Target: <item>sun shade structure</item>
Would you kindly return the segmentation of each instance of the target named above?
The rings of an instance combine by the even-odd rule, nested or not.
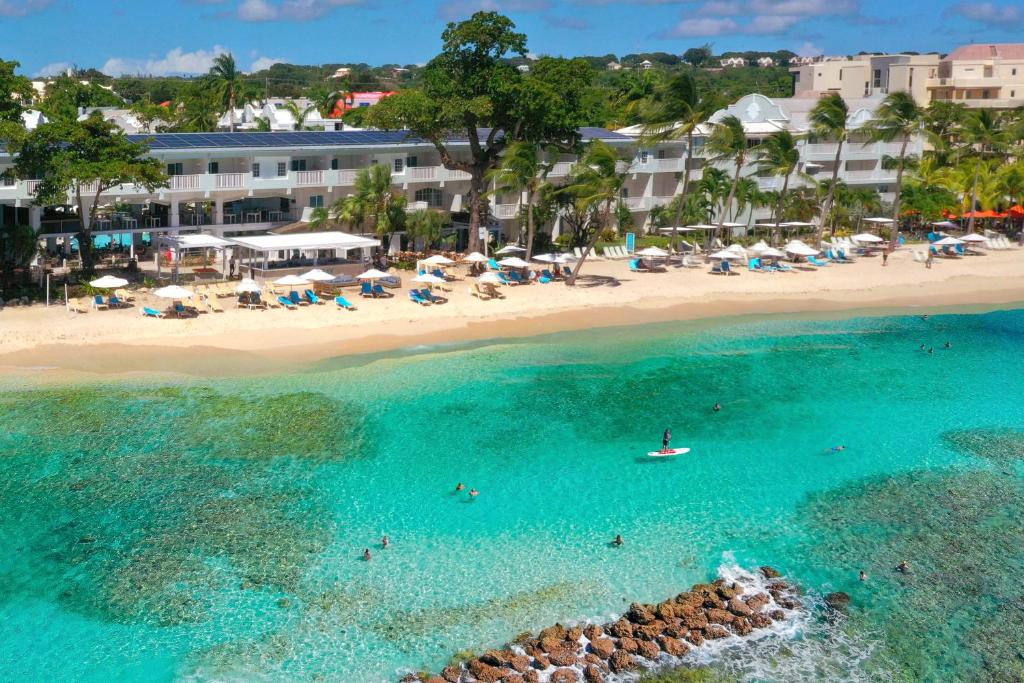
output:
[[[498,255],[518,253],[525,253],[527,249],[512,245],[508,245],[494,252],[494,253]]]
[[[988,239],[979,234],[975,233],[970,233],[959,238],[962,242],[979,243],[984,243]]]
[[[193,292],[185,288],[175,285],[171,285],[155,290],[152,294],[160,298],[173,299],[181,299],[193,297]]]
[[[634,252],[634,256],[652,258],[665,258],[669,256],[669,253],[657,247],[648,247],[640,251]]]
[[[370,269],[357,276],[357,279],[364,280],[374,280],[392,277],[388,273],[375,269]]]
[[[727,250],[721,250],[710,255],[709,258],[714,259],[722,259],[726,260],[739,259],[743,257],[735,252]]]
[[[785,257],[786,253],[774,248],[768,247],[760,251],[760,256],[764,258],[781,258]]]
[[[476,279],[480,283],[505,284],[502,281],[495,272],[489,271],[482,274]]]
[[[933,246],[954,246],[959,245],[963,243],[963,241],[957,238],[951,237],[946,237],[932,243]]]
[[[456,262],[442,255],[433,255],[422,261],[423,264],[435,266],[445,266],[454,264]]]
[[[309,280],[306,279],[297,275],[287,275],[274,280],[274,284],[285,286],[301,286],[310,284]]]
[[[462,261],[468,263],[483,263],[488,262],[489,258],[478,252],[472,252],[463,258]]]
[[[864,222],[881,225],[884,224],[892,224],[892,218],[878,217],[868,217],[863,219]]]
[[[951,221],[945,220],[946,221],[931,222],[930,225],[941,228],[950,229],[959,229],[959,225]]]
[[[783,248],[788,253],[798,256],[815,256],[820,253],[820,251],[811,247],[800,241],[792,241]]]
[[[267,235],[241,236],[229,238],[229,242],[238,246],[258,252],[295,250],[347,250],[379,247],[381,243],[377,240],[341,232],[316,232],[314,233],[299,233],[283,235]]]
[[[436,285],[447,283],[444,279],[428,273],[416,276],[412,280],[412,282]]]
[[[245,278],[236,285],[235,290],[238,293],[253,293],[261,291],[260,285],[250,278]]]
[[[313,269],[299,276],[303,279],[314,282],[323,282],[333,280],[335,276],[320,269]]]
[[[524,268],[529,267],[529,263],[518,257],[509,257],[497,262],[499,265],[512,268]]]
[[[108,275],[92,281],[88,284],[93,287],[99,289],[108,289],[124,287],[128,284],[127,280]]]

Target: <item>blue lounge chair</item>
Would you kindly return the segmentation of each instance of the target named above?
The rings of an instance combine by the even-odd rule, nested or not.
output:
[[[751,272],[764,272],[760,258],[751,258],[748,263],[748,270]]]
[[[520,274],[514,271],[511,271],[506,274],[508,278],[517,284],[521,284],[528,283],[528,280],[524,279]]]
[[[292,290],[289,294],[288,298],[294,305],[298,306],[302,306],[309,305],[309,302],[304,299],[299,295],[297,291]]]
[[[147,317],[162,318],[164,314],[156,310],[145,306],[142,310],[143,317]]]
[[[490,269],[496,271],[500,271],[500,267],[496,260],[492,257],[488,260],[488,265]]]
[[[966,253],[962,244],[958,244],[953,246],[957,255],[961,256],[965,256],[967,254]]]
[[[808,262],[817,267],[823,267],[831,264],[826,260],[821,260],[813,256],[808,256],[807,258]]]
[[[354,306],[343,296],[337,296],[334,300],[337,305],[340,309],[349,310],[349,311],[356,310]]]
[[[104,301],[102,295],[95,295],[93,302],[95,308],[99,310],[104,310],[109,308],[108,304]]]
[[[502,283],[508,286],[513,286],[517,284],[517,283],[509,278],[504,272],[498,271],[497,276]]]
[[[734,271],[732,269],[730,265],[728,260],[723,260],[721,266],[722,272],[727,275],[732,275]]]
[[[408,293],[409,299],[413,302],[422,305],[430,305],[432,302],[423,298],[420,294],[418,290],[410,289]]]
[[[362,282],[360,288],[360,295],[364,297],[374,297],[374,294],[370,282]]]
[[[180,302],[175,302],[173,306],[176,316],[180,318],[193,317],[195,314],[189,310]]]
[[[572,273],[571,269],[567,266],[563,266],[562,271],[564,277],[571,277]]]
[[[632,259],[629,264],[630,270],[633,272],[641,272],[641,259]]]
[[[321,305],[325,303],[311,290],[307,288],[304,292],[306,299],[312,304],[317,305]]]
[[[286,308],[290,310],[297,310],[297,305],[288,298],[283,296],[278,296],[277,300]]]
[[[794,272],[793,268],[786,264],[779,262],[775,262],[774,267],[780,272]]]
[[[542,275],[542,276],[538,278],[538,282],[542,284],[547,284],[553,281],[553,279],[549,277],[545,276]]]
[[[939,256],[940,254],[938,250],[934,245],[930,245],[929,248],[930,253],[935,256]]]
[[[721,274],[724,272],[723,267],[725,262],[715,261],[712,265],[710,273],[715,274]]]
[[[419,290],[420,295],[424,298],[427,299],[433,303],[447,303],[447,298],[442,296],[433,294],[429,289],[424,288]]]
[[[383,289],[382,285],[378,284],[374,284],[372,287],[372,294],[374,297],[387,298],[393,296],[391,293],[387,292]]]
[[[435,269],[430,273],[436,277],[443,279],[448,279],[447,275],[441,270],[439,269]]]
[[[556,279],[554,275],[547,269],[543,269],[541,272],[541,282],[545,279],[549,281]]]
[[[119,308],[126,307],[128,306],[127,302],[122,301],[122,300],[115,296],[110,296],[108,299],[108,304],[110,307]]]

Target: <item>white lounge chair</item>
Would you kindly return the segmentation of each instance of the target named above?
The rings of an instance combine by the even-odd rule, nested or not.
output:
[[[688,254],[683,257],[682,266],[689,268],[700,268],[703,264],[699,258],[694,255]]]

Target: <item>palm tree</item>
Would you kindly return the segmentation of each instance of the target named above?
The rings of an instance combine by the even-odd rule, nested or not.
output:
[[[535,208],[548,174],[553,165],[543,159],[543,152],[536,144],[527,142],[517,142],[508,146],[502,155],[498,166],[487,174],[487,180],[494,183],[494,193],[515,193],[520,196],[526,193],[526,204],[525,208],[527,227],[526,259],[531,258],[535,233]]]
[[[644,116],[646,122],[642,130],[641,144],[646,146],[686,138],[686,158],[683,172],[681,194],[685,197],[689,190],[689,178],[693,155],[693,135],[696,128],[705,121],[721,105],[717,93],[699,94],[695,81],[689,73],[682,73],[672,79],[660,94],[660,99]],[[683,202],[678,202],[674,219],[672,237],[672,249],[676,246],[679,224],[682,218]]]
[[[831,209],[840,166],[843,147],[848,138],[850,131],[847,127],[849,112],[848,107],[843,98],[837,93],[830,93],[821,97],[809,113],[810,134],[814,138],[833,140],[837,146],[832,176],[827,195],[821,207],[816,238],[816,243],[820,243],[824,230],[824,226]]]
[[[324,207],[316,207],[311,213],[309,224],[310,231],[319,231],[329,224],[331,217],[330,211]]]
[[[1007,198],[1011,204],[1020,204],[1024,203],[1024,161],[1019,161],[1015,164],[1001,167],[998,174],[998,183],[1003,196]]]
[[[337,201],[331,208],[331,214],[338,223],[345,224],[355,231],[362,232],[366,217],[365,206],[354,196],[348,196]]]
[[[891,142],[898,140],[901,142],[899,154],[897,158],[897,170],[891,234],[890,238],[893,249],[897,246],[900,221],[900,209],[903,175],[907,160],[906,150],[912,138],[921,133],[924,120],[924,110],[917,104],[909,93],[899,91],[888,94],[878,109],[875,116],[864,128],[872,141]]]
[[[409,214],[406,224],[407,230],[410,236],[421,238],[426,248],[431,248],[440,241],[443,227],[445,223],[445,215],[440,211],[427,209],[415,211]]]
[[[987,166],[986,161],[987,156],[1000,152],[1009,141],[1007,137],[1008,131],[1004,125],[1004,118],[990,109],[976,109],[968,112],[961,127],[960,136],[969,149],[975,153],[974,170],[971,197],[971,212],[967,228],[968,232],[973,232],[975,219],[974,215],[978,198],[978,186],[982,168]]]
[[[729,193],[723,206],[723,211],[719,214],[715,233],[716,237],[721,231],[725,220],[725,210],[732,206],[743,167],[746,163],[748,148],[746,135],[742,122],[736,117],[728,114],[715,124],[705,146],[712,155],[710,161],[733,161],[736,166]]]
[[[311,105],[302,110],[294,101],[287,101],[283,104],[283,108],[291,114],[295,122],[294,126],[294,130],[298,131],[305,130],[305,121],[310,114],[317,110],[316,105]]]
[[[724,211],[722,204],[729,192],[731,181],[727,172],[713,166],[704,166],[701,179],[698,183],[698,191],[706,198],[709,211],[700,220],[710,222],[712,215],[717,216]]]
[[[800,151],[797,145],[797,137],[787,130],[779,130],[767,136],[756,149],[757,167],[759,171],[770,176],[783,176],[783,185],[778,195],[778,199],[771,218],[776,225],[783,221],[783,209],[790,178],[798,165],[800,157]]]
[[[217,86],[221,93],[223,105],[227,107],[229,115],[229,132],[234,132],[235,127],[234,112],[235,106],[241,87],[241,74],[237,69],[235,59],[231,53],[221,53],[214,58],[213,65],[209,71],[209,77]]]
[[[393,190],[390,166],[383,164],[374,164],[368,168],[360,169],[355,178],[353,195],[335,205],[335,217],[361,227],[365,220],[371,219],[376,233],[384,239],[405,225],[407,198]]]
[[[746,208],[748,212],[747,222],[749,225],[754,210],[767,205],[772,197],[769,194],[761,191],[755,178],[746,177],[741,179],[737,187],[736,195],[737,205],[737,216],[741,215]]]
[[[595,140],[588,144],[578,161],[572,168],[571,183],[561,191],[573,195],[578,213],[589,216],[591,235],[572,274],[566,281],[566,285],[573,286],[582,267],[604,230],[609,226],[616,204],[620,200],[627,170],[620,173],[618,164],[622,160],[616,150],[602,140]]]

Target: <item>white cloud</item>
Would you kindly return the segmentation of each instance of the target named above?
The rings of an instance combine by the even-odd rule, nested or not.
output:
[[[788,15],[759,15],[754,17],[749,23],[742,27],[742,32],[754,35],[772,35],[781,33],[787,30],[799,21],[800,17]]]
[[[729,18],[715,18],[710,17],[704,18],[684,19],[666,34],[670,37],[695,37],[716,36],[736,32],[739,26],[735,21]]]
[[[284,20],[299,21],[307,21],[323,17],[339,7],[363,4],[364,0],[242,0],[238,6],[236,12],[237,17],[244,21],[258,22]]]
[[[1024,10],[1021,6],[1011,5],[1000,6],[990,2],[976,3],[963,2],[952,6],[947,10],[946,15],[951,14],[982,23],[1005,28],[1009,25],[1020,24],[1024,23]]]
[[[859,3],[855,0],[749,0],[749,12],[757,15],[796,16],[805,17],[809,16],[840,15],[855,13],[859,10]]]
[[[151,59],[144,59],[113,57],[107,60],[101,69],[104,73],[114,76],[126,74],[164,75],[205,73],[209,70],[213,63],[214,58],[219,54],[229,52],[226,48],[218,45],[209,50],[198,50],[191,52],[186,52],[181,48],[174,48],[161,58]]]
[[[252,62],[249,72],[252,73],[264,70],[269,68],[275,64],[282,63],[286,63],[287,60],[281,58],[259,57]]]
[[[706,0],[693,11],[697,18],[685,18],[671,30],[662,34],[661,37],[711,37],[729,34],[764,35],[776,35],[785,33],[801,21],[812,17],[859,14],[860,0]]]
[[[526,12],[533,12],[546,10],[551,7],[551,2],[546,0],[489,0],[448,0],[440,5],[437,10],[437,16],[449,21],[457,21],[466,19],[477,11]]]
[[[824,54],[824,50],[819,46],[815,45],[810,42],[805,42],[794,51],[801,57],[818,56]]]
[[[54,62],[45,65],[39,69],[37,71],[35,75],[39,77],[47,77],[54,76],[65,73],[69,68],[73,68],[72,64],[68,62]]]
[[[15,17],[25,16],[32,13],[43,11],[53,4],[53,0],[0,0],[0,16]]]

